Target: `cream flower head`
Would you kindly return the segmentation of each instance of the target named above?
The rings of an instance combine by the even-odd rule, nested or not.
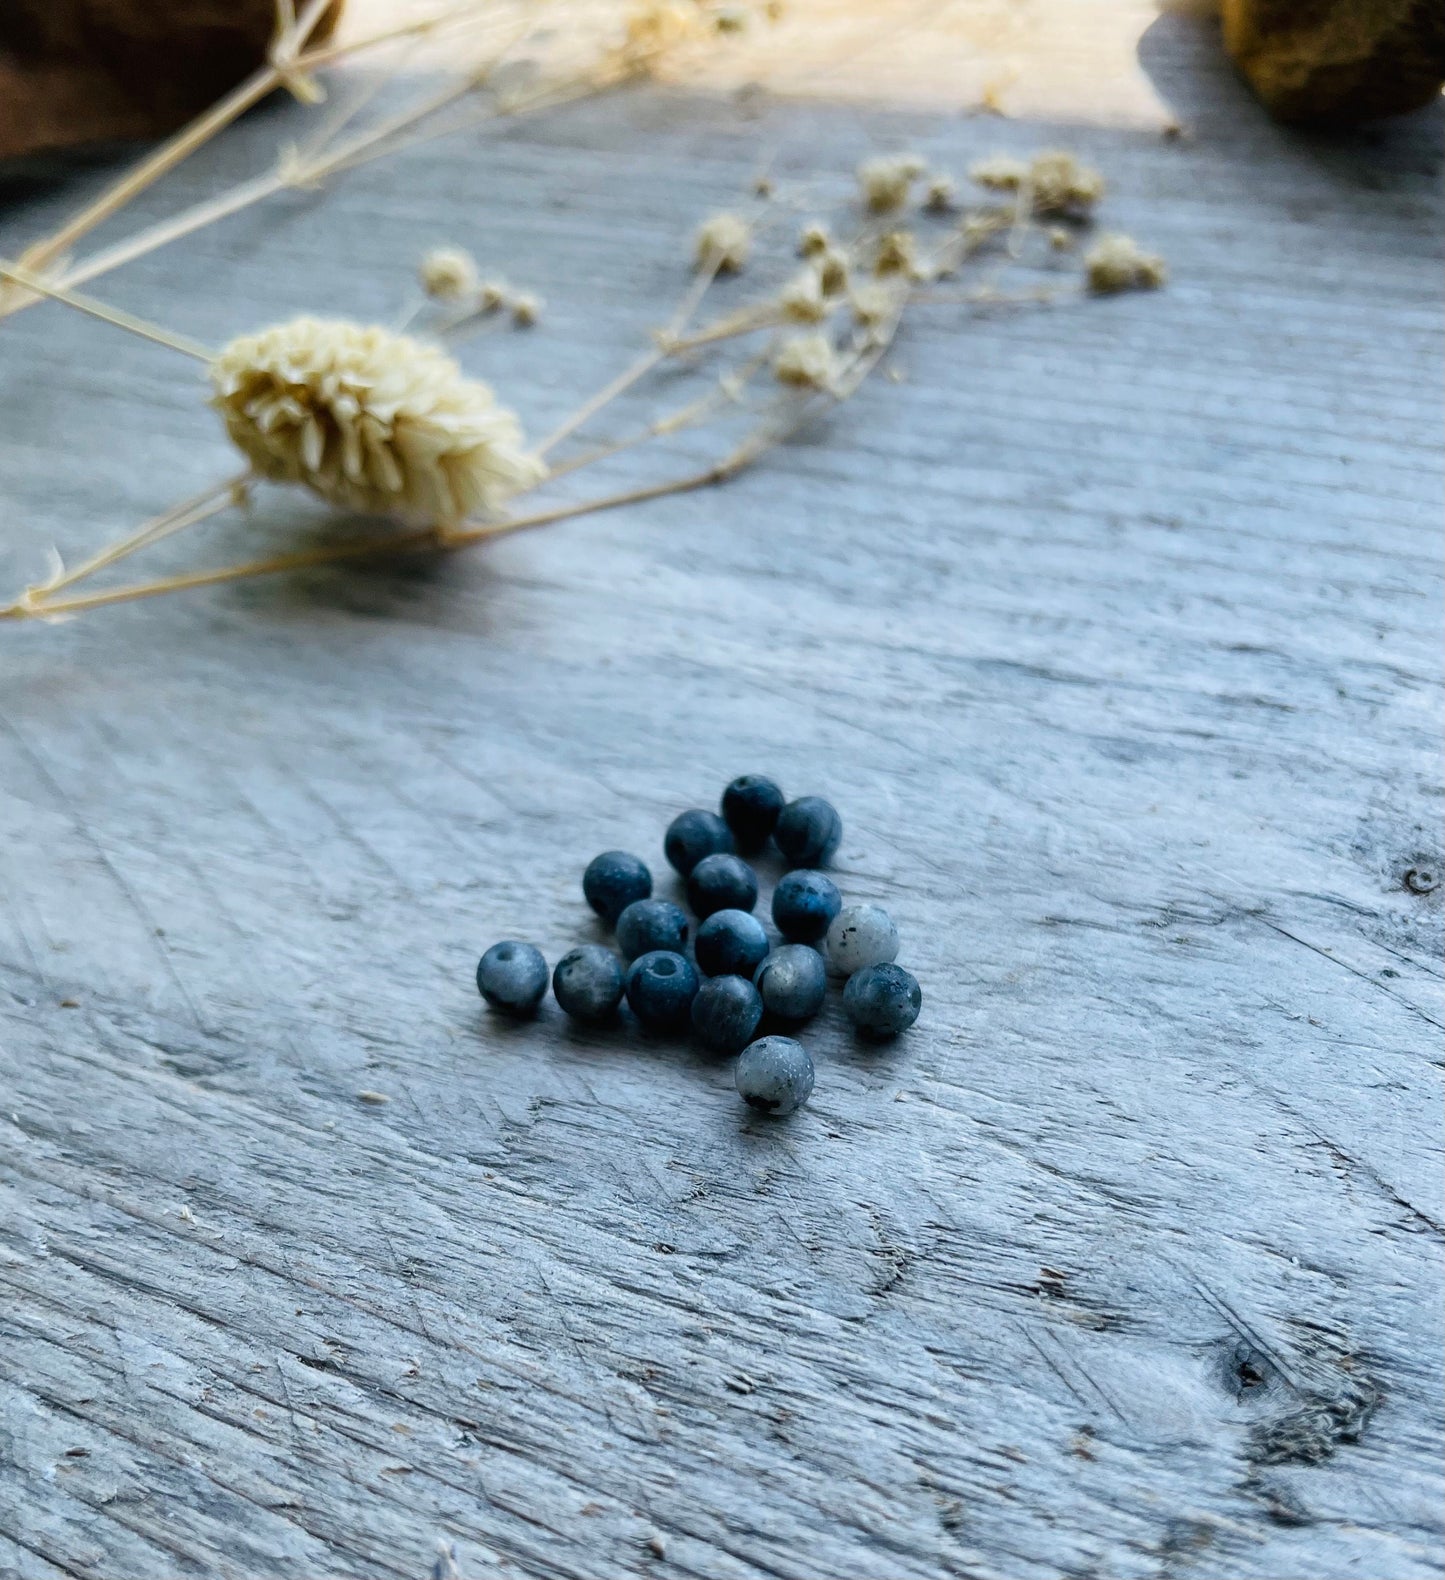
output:
[[[1115,233],[1101,236],[1085,255],[1084,264],[1088,289],[1095,294],[1111,294],[1132,289],[1155,289],[1166,283],[1168,274],[1166,263],[1161,256],[1145,252],[1130,236]]]
[[[789,337],[778,350],[773,363],[774,373],[779,382],[794,388],[828,392],[834,389],[841,371],[841,363],[830,341],[821,332]]]
[[[418,271],[419,281],[428,296],[441,300],[456,301],[475,293],[479,285],[477,266],[471,255],[463,249],[451,247],[432,249],[423,257]]]
[[[302,318],[233,340],[211,363],[212,403],[222,415],[228,434],[262,478],[304,485],[333,505],[439,524],[454,524],[478,509],[489,509],[542,479],[546,468],[525,449],[521,427],[513,413],[497,403],[488,385],[464,376],[456,362],[438,348],[387,330],[343,321]]]
[[[926,169],[926,164],[918,155],[909,155],[871,159],[858,166],[857,176],[866,207],[874,213],[889,213],[901,208],[908,201],[912,184]]]
[[[714,268],[721,272],[737,273],[744,267],[750,252],[752,236],[751,227],[741,216],[730,212],[720,212],[711,216],[699,229],[695,243],[695,257],[698,268]]]

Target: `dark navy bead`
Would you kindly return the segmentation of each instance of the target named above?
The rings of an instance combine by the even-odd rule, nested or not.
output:
[[[811,944],[823,938],[842,906],[842,896],[832,881],[820,872],[807,868],[788,872],[776,885],[771,904],[773,921],[783,936],[793,942]]]
[[[685,879],[703,857],[717,853],[732,853],[735,847],[732,833],[721,817],[714,813],[693,809],[679,814],[668,827],[664,842],[665,856],[670,863]]]
[[[769,942],[761,923],[746,911],[726,909],[713,914],[700,924],[696,937],[695,954],[699,970],[709,976],[737,974],[751,979],[757,967],[769,951]]]
[[[669,901],[650,898],[636,901],[626,907],[617,919],[616,928],[617,943],[623,955],[630,960],[651,950],[681,950],[688,937],[689,923],[682,909]]]
[[[526,1017],[535,1013],[547,986],[548,972],[544,957],[533,945],[513,940],[505,940],[490,947],[481,957],[476,974],[478,988],[487,1003],[495,1009],[519,1017]]]
[[[784,1036],[769,1036],[751,1044],[743,1050],[737,1062],[735,1078],[738,1091],[750,1106],[762,1112],[781,1117],[792,1113],[806,1102],[814,1086],[814,1065],[810,1056],[799,1042]]]
[[[790,864],[799,867],[817,867],[826,864],[836,852],[842,837],[841,817],[830,803],[818,796],[805,796],[788,804],[781,813],[774,831],[776,843]]]
[[[768,955],[757,969],[754,981],[766,1010],[778,1019],[798,1023],[811,1019],[821,1008],[826,997],[827,973],[822,956],[812,947],[802,944],[785,944]]]
[[[894,1037],[909,1027],[917,1020],[921,1006],[921,990],[917,981],[908,971],[892,963],[882,963],[869,966],[854,973],[844,987],[843,1000],[845,1012],[860,1032],[878,1039]]]
[[[593,910],[608,924],[614,924],[627,905],[651,895],[653,886],[652,876],[647,866],[637,857],[624,851],[612,850],[598,855],[587,866],[582,880],[584,896]]]
[[[686,957],[673,951],[655,950],[644,954],[632,963],[626,976],[626,993],[631,1008],[644,1025],[654,1030],[676,1030],[687,1024],[692,1003],[699,989],[699,975]]]
[[[559,1005],[572,1018],[588,1023],[598,1023],[606,1020],[616,1011],[624,992],[624,973],[621,963],[611,951],[598,944],[577,946],[561,958],[553,974],[553,991]]]
[[[704,980],[692,1002],[691,1017],[693,1028],[700,1042],[710,1051],[721,1054],[736,1054],[752,1040],[761,1019],[764,1006],[756,988],[742,976],[723,975]]]
[[[743,775],[733,780],[724,790],[721,801],[722,816],[734,835],[740,850],[751,851],[761,849],[773,831],[785,802],[784,793],[774,781],[762,775]]]
[[[693,910],[700,920],[726,908],[752,912],[758,897],[758,882],[753,869],[738,856],[718,853],[704,857],[693,869],[687,881],[688,900]]]

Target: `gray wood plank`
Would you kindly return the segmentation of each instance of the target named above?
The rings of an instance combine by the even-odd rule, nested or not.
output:
[[[1164,250],[1176,276],[1168,292],[1033,315],[936,314],[906,331],[887,380],[729,488],[563,526],[443,564],[360,565],[3,632],[0,740],[0,1570],[20,1576],[421,1576],[445,1536],[465,1575],[762,1577],[1417,1577],[1440,1572],[1440,890],[1410,892],[1407,869],[1440,870],[1438,116],[1334,141],[1271,129],[1220,70],[1192,79],[1191,138],[639,93],[436,147],[232,221],[113,276],[104,294],[210,342],[297,309],[391,318],[421,244],[455,239],[549,299],[542,326],[463,348],[539,433],[625,361],[676,290],[692,224],[745,186],[762,150],[836,200],[861,153],[915,143],[942,163],[1067,140],[1111,174],[1109,221]],[[489,1020],[469,979],[484,944],[520,932],[554,957],[591,927],[576,884],[587,856],[617,843],[656,859],[666,818],[759,766],[843,807],[842,886],[893,910],[926,995],[924,1019],[896,1048],[857,1048],[834,1006],[807,1037],[820,1066],[814,1103],[786,1127],[748,1120],[723,1066],[657,1040]],[[46,306],[3,325],[3,584],[34,575],[49,541],[80,553],[218,474],[230,459],[194,383],[168,355]],[[315,513],[272,495],[251,521],[219,524],[154,563],[282,541]],[[256,162],[288,123],[269,115],[238,128],[167,190],[182,197]],[[4,218],[7,253],[76,199],[71,186]]]

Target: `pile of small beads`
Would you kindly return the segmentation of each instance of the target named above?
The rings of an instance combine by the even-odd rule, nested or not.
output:
[[[869,903],[845,907],[839,889],[821,872],[841,843],[842,821],[831,803],[814,795],[788,802],[775,782],[762,775],[743,775],[726,786],[718,814],[698,809],[681,812],[667,828],[663,852],[685,882],[689,905],[699,922],[689,957],[690,920],[680,906],[653,896],[653,877],[643,860],[617,849],[595,856],[583,874],[583,895],[596,914],[614,930],[619,955],[599,944],[580,944],[561,958],[551,978],[554,995],[563,1012],[582,1023],[599,1024],[613,1017],[625,996],[636,1019],[651,1030],[678,1031],[690,1025],[699,1042],[711,1052],[738,1056],[735,1084],[748,1105],[772,1115],[790,1114],[806,1102],[815,1084],[813,1059],[795,1038],[777,1033],[754,1038],[764,1022],[796,1031],[823,1008],[828,978],[844,979],[843,1008],[860,1035],[879,1040],[896,1036],[918,1019],[922,994],[915,978],[896,963],[899,932],[884,909]],[[534,945],[509,939],[488,948],[477,968],[477,985],[488,1005],[505,1014],[526,1018],[536,1013],[549,983],[546,960]],[[756,872],[737,852],[758,853],[772,842],[788,865],[770,900],[773,921],[784,942],[775,949],[754,913],[760,892]]]

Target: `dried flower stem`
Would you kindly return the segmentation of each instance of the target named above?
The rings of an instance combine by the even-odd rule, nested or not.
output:
[[[0,277],[45,297],[51,298],[86,314],[206,363],[211,362],[212,352],[201,344],[95,299],[46,282],[33,274],[26,268],[0,262]]]

